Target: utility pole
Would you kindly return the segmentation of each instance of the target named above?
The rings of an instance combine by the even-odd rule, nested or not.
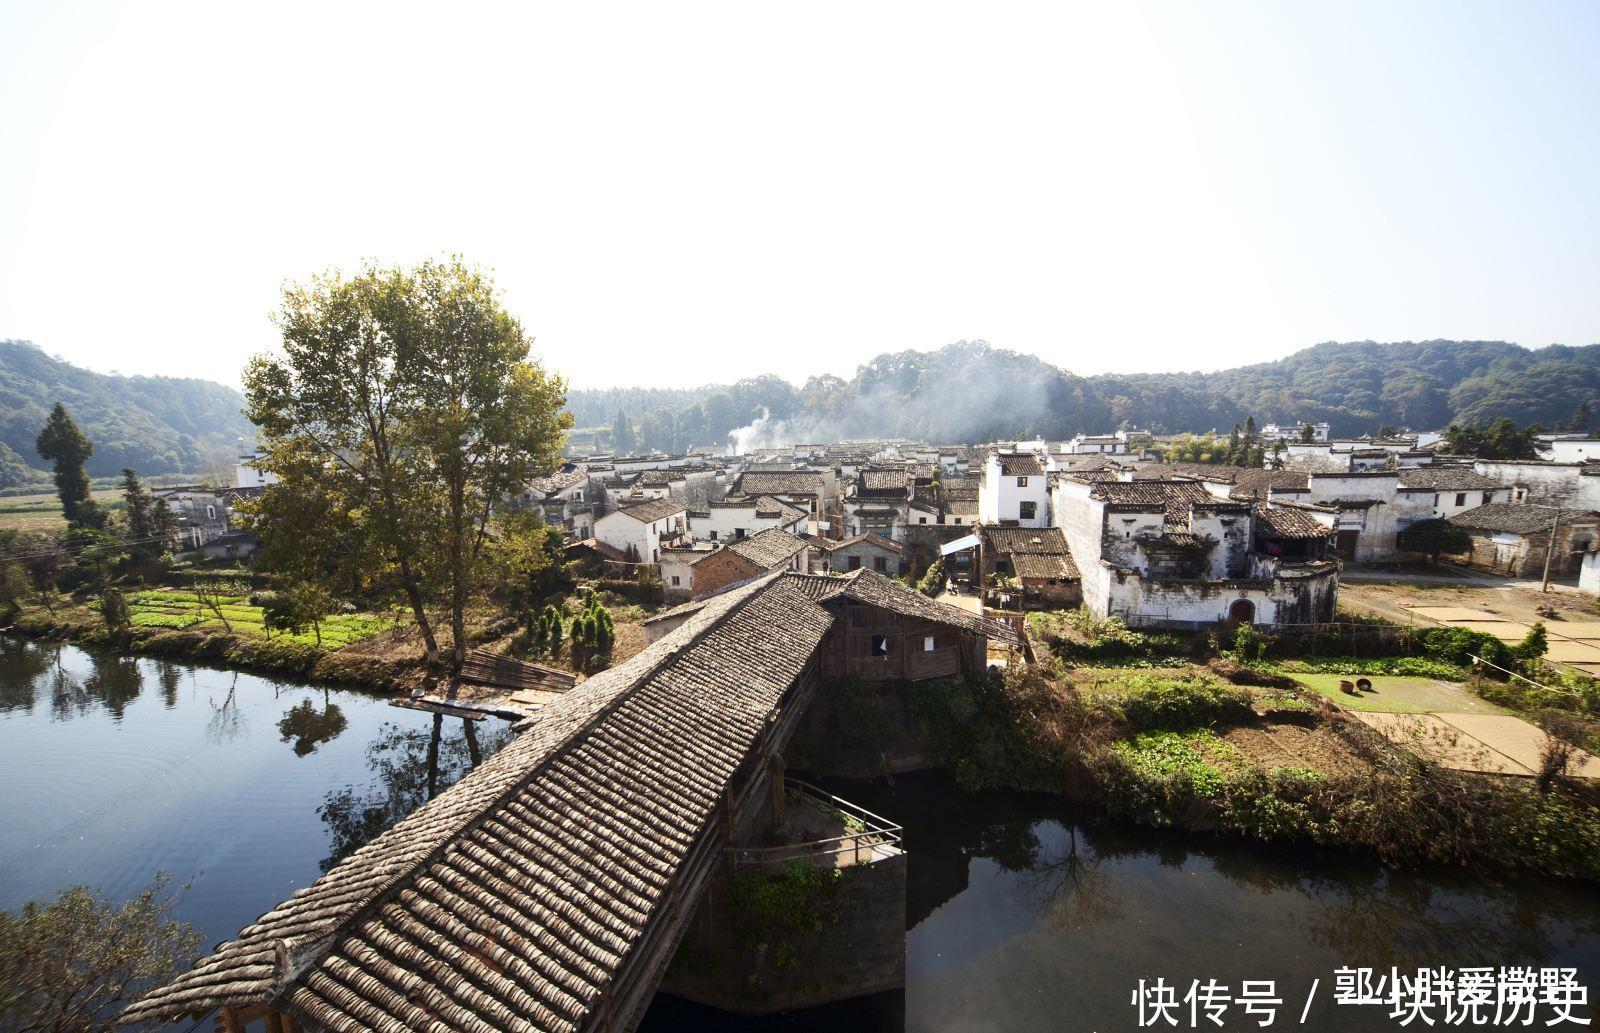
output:
[[[1554,511],[1550,533],[1547,545],[1543,575],[1542,591],[1548,593],[1550,589],[1551,560],[1555,545],[1559,523],[1560,509],[1558,505]]]

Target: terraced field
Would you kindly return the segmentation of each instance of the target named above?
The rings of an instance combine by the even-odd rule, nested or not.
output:
[[[128,594],[133,626],[174,630],[194,629],[224,631],[224,622],[192,592],[173,590],[150,590]],[[337,649],[375,636],[396,626],[394,618],[378,614],[337,614],[324,618],[321,624],[321,645],[327,649]],[[264,638],[268,636],[261,607],[250,604],[248,596],[232,596],[224,599],[220,608],[234,634]],[[308,628],[298,633],[272,632],[271,638],[316,645],[318,640],[315,630]]]

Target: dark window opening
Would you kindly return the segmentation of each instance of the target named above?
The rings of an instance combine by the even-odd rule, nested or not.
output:
[[[873,635],[871,638],[871,656],[885,657],[889,655],[889,637],[886,635]]]
[[[1457,493],[1455,499],[1455,506],[1462,507],[1466,505],[1466,497],[1465,493]]]
[[[1034,519],[1036,514],[1036,503],[1033,501],[1022,501],[1019,505],[1019,515],[1021,519]]]
[[[857,556],[850,556],[848,559],[848,564],[847,569],[852,570],[858,569],[861,565],[861,557]]]
[[[874,557],[874,570],[880,573],[886,572],[886,557]]]

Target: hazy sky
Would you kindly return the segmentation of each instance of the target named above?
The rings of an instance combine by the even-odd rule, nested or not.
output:
[[[269,318],[282,281],[370,257],[396,263],[453,251],[490,268],[545,359],[578,386],[725,381],[760,372],[846,374],[876,353],[974,338],[1038,354],[1076,371],[1206,369],[1277,357],[1320,340],[1452,337],[1583,344],[1600,338],[1600,3],[1554,3],[798,4],[274,4],[42,3],[0,0],[0,332],[97,369],[201,376],[236,383],[242,359],[276,340]]]

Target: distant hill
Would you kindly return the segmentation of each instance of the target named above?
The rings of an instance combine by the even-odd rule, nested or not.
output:
[[[1324,343],[1271,362],[1214,372],[1079,376],[1032,356],[965,340],[933,351],[885,353],[860,366],[852,377],[815,376],[799,387],[772,375],[690,389],[628,388],[571,391],[567,402],[579,430],[578,447],[610,447],[609,432],[619,410],[628,414],[639,447],[678,451],[693,445],[724,446],[733,433],[744,447],[895,435],[944,442],[979,442],[1021,435],[1063,438],[1130,425],[1161,432],[1228,430],[1238,421],[1328,421],[1341,437],[1375,432],[1383,426],[1441,429],[1453,421],[1484,423],[1506,416],[1520,424],[1565,425],[1584,402],[1600,414],[1600,345],[1530,349],[1504,342],[1449,341]],[[146,475],[198,473],[208,463],[231,456],[238,438],[253,438],[239,391],[205,380],[99,374],[56,360],[26,341],[0,341],[0,488],[16,485],[48,467],[34,452],[34,441],[51,404],[63,400],[95,445],[90,475],[111,477],[127,465]]]
[[[0,487],[10,487],[27,479],[18,462],[43,472],[49,466],[35,451],[35,440],[51,406],[61,400],[95,447],[87,469],[92,477],[113,476],[128,466],[145,475],[199,473],[206,464],[233,456],[238,438],[253,439],[254,430],[242,414],[243,396],[236,390],[200,379],[110,375],[89,371],[48,355],[28,341],[0,340]]]
[[[1317,344],[1280,360],[1211,373],[1137,374],[1081,377],[1029,355],[964,341],[934,351],[882,354],[850,377],[816,376],[799,388],[771,376],[683,391],[645,391],[637,388],[570,392],[568,402],[579,427],[610,427],[619,409],[628,413],[642,446],[675,450],[698,444],[722,445],[735,430],[746,445],[890,435],[950,442],[976,442],[1023,434],[1059,438],[1131,425],[1159,432],[1226,430],[1250,416],[1264,421],[1328,421],[1337,436],[1372,433],[1384,426],[1440,429],[1454,421],[1485,423],[1504,416],[1523,424],[1565,425],[1584,402],[1600,413],[1600,345],[1527,349],[1509,342],[1437,341],[1394,343],[1361,342]]]

